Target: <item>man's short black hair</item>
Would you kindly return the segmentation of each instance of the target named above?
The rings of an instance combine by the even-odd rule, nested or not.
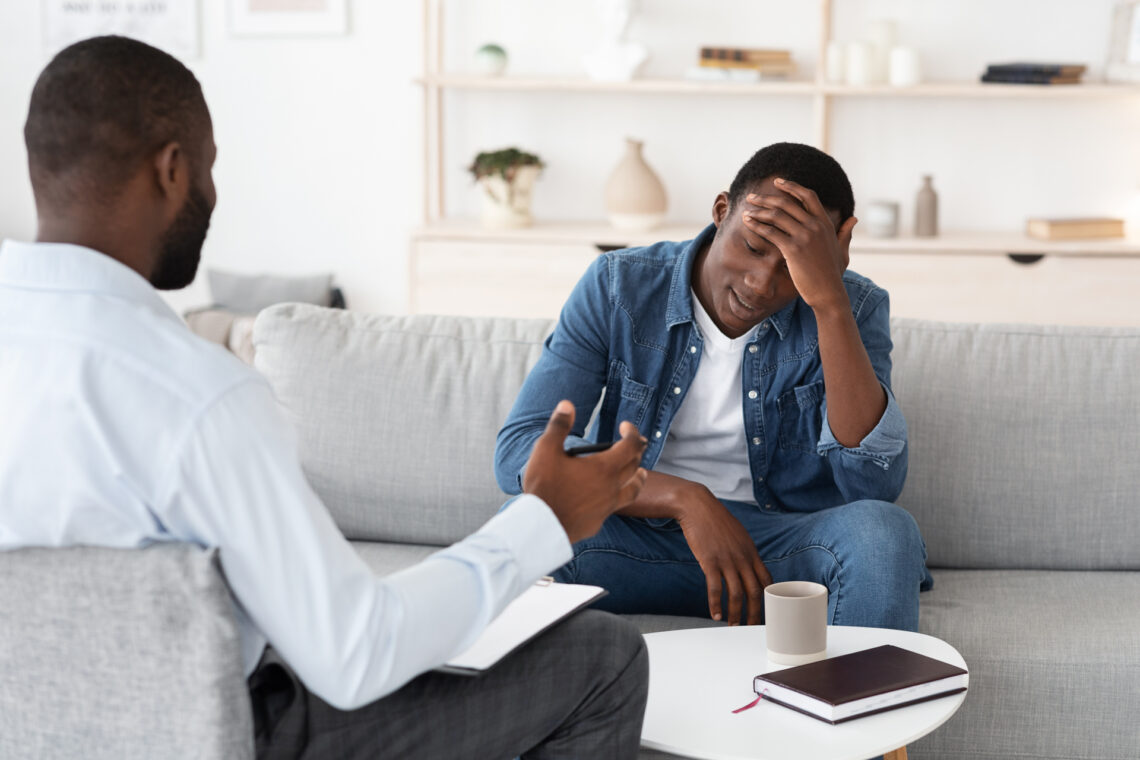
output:
[[[814,191],[825,208],[838,211],[841,223],[854,214],[854,198],[851,186],[846,174],[835,159],[814,147],[796,143],[783,142],[770,145],[757,151],[739,171],[728,190],[730,207],[735,208],[740,200],[765,179],[779,177],[790,180]]]
[[[186,153],[197,153],[209,117],[201,87],[192,73],[174,57],[140,41],[118,36],[103,36],[80,41],[59,52],[41,73],[33,90],[24,132],[32,183],[37,199],[53,203],[69,203],[77,199],[105,201],[115,197],[143,160],[171,141],[178,141]]]

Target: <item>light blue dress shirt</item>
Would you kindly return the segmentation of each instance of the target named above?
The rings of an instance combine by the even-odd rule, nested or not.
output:
[[[376,700],[466,648],[503,607],[537,579],[572,558],[567,536],[549,507],[533,495],[519,498],[472,536],[417,565],[384,578],[375,576],[350,546],[304,478],[290,425],[284,419],[267,381],[224,350],[193,335],[139,274],[109,257],[76,245],[4,242],[0,256],[0,550],[31,546],[91,545],[138,548],[158,541],[184,541],[217,548],[240,622],[245,672],[252,672],[268,640],[312,691],[337,708],[350,709]]]

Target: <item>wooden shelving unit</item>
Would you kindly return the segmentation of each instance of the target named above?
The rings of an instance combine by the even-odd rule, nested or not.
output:
[[[641,234],[615,230],[603,221],[544,221],[520,230],[484,230],[476,220],[449,217],[444,202],[444,91],[527,93],[563,93],[575,97],[670,95],[679,97],[810,98],[812,106],[812,143],[826,151],[830,146],[833,101],[838,98],[935,98],[993,100],[1073,100],[1140,97],[1140,85],[1089,82],[1076,85],[1032,85],[986,84],[975,81],[933,81],[902,89],[885,85],[858,87],[824,82],[825,52],[831,38],[832,0],[817,0],[820,33],[816,65],[817,79],[742,83],[693,81],[682,79],[640,79],[623,83],[597,82],[581,77],[519,76],[489,77],[443,71],[442,0],[423,0],[425,34],[423,76],[416,80],[425,93],[424,226],[414,232],[410,265],[412,309],[430,309],[464,296],[457,281],[439,290],[449,292],[448,298],[424,298],[427,271],[447,279],[450,266],[459,271],[481,256],[485,267],[520,268],[520,272],[504,272],[504,281],[525,282],[521,269],[548,283],[547,299],[561,299],[574,282],[563,282],[573,272],[579,274],[591,255],[608,248],[690,238],[705,222],[673,225]],[[1029,272],[1038,256],[1064,260],[1113,259],[1113,278],[1140,276],[1140,242],[1128,240],[1048,241],[1032,239],[1015,231],[948,231],[936,238],[905,237],[880,239],[857,236],[852,243],[852,255],[873,279],[890,278],[886,263],[909,272],[908,288],[921,280],[908,257],[925,262],[966,286],[952,262],[991,259],[985,277],[999,278],[983,285],[996,295],[1001,288],[1016,287],[996,265]],[[1066,277],[1084,277],[1084,273],[1058,275],[1060,263],[1037,269],[1038,280],[1049,270],[1059,286]],[[521,310],[523,315],[550,315],[534,293],[535,301]],[[1118,317],[1109,323],[1140,323],[1140,315]],[[473,268],[467,277],[478,276]]]

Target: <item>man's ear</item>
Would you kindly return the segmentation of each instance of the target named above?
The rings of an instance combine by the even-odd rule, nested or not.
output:
[[[714,202],[712,213],[713,223],[719,228],[721,224],[728,215],[730,208],[730,204],[729,197],[727,192],[720,192]]]
[[[153,165],[156,188],[162,197],[175,202],[176,208],[180,208],[189,191],[190,183],[190,172],[186,154],[179,143],[173,141],[164,145],[154,154]]]

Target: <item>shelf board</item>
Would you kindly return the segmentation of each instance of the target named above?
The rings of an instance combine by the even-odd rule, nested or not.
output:
[[[1031,238],[1019,232],[995,231],[950,231],[933,238],[923,238],[908,236],[893,238],[875,238],[858,235],[852,239],[851,251],[862,253],[925,253],[973,255],[982,254],[1010,254],[1095,257],[1102,256],[1140,256],[1140,242],[1121,238],[1076,240],[1043,240]]]
[[[756,82],[714,82],[679,79],[637,79],[627,82],[598,82],[581,77],[489,76],[465,74],[442,74],[426,76],[415,80],[417,84],[445,89],[523,92],[528,91],[554,92],[672,94],[817,95],[867,97],[1030,98],[1064,98],[1111,97],[1140,95],[1140,85],[1091,82],[1075,85],[1028,85],[983,83],[975,81],[961,82],[928,82],[909,87],[894,87],[887,85],[855,86],[819,83],[805,80],[772,80]]]
[[[494,76],[456,74],[426,76],[415,80],[417,84],[453,89],[517,91],[670,94],[749,94],[796,95],[815,94],[818,90],[816,83],[802,80],[772,80],[757,82],[713,82],[678,79],[637,79],[627,82],[610,82],[596,81],[580,77]]]
[[[684,240],[692,237],[703,228],[706,222],[694,222],[690,224],[672,224],[648,231],[617,230],[604,221],[583,221],[537,222],[529,227],[515,229],[495,230],[483,228],[477,219],[452,218],[435,222],[415,230],[414,234],[417,239],[430,240],[492,241],[627,246],[646,245],[663,240]]]
[[[874,238],[856,235],[850,248],[853,253],[899,253],[968,255],[1043,254],[1058,256],[1140,256],[1140,241],[1123,239],[1069,240],[1037,240],[1016,232],[954,231],[932,238],[901,237],[891,238]],[[528,228],[501,230],[489,230],[480,226],[478,220],[454,218],[432,223],[416,229],[413,234],[418,241],[460,241],[561,244],[624,246],[646,245],[663,240],[686,240],[697,234],[708,222],[696,221],[686,224],[672,224],[648,231],[636,232],[617,230],[603,221],[585,221],[539,222]]]
[[[827,84],[820,86],[823,93],[836,96],[913,97],[980,98],[1086,98],[1131,96],[1140,95],[1140,85],[1091,82],[1073,85],[1048,85],[985,83],[977,81],[958,82],[943,81],[939,82],[927,82],[908,87],[895,87],[886,85],[855,86],[835,84]]]

